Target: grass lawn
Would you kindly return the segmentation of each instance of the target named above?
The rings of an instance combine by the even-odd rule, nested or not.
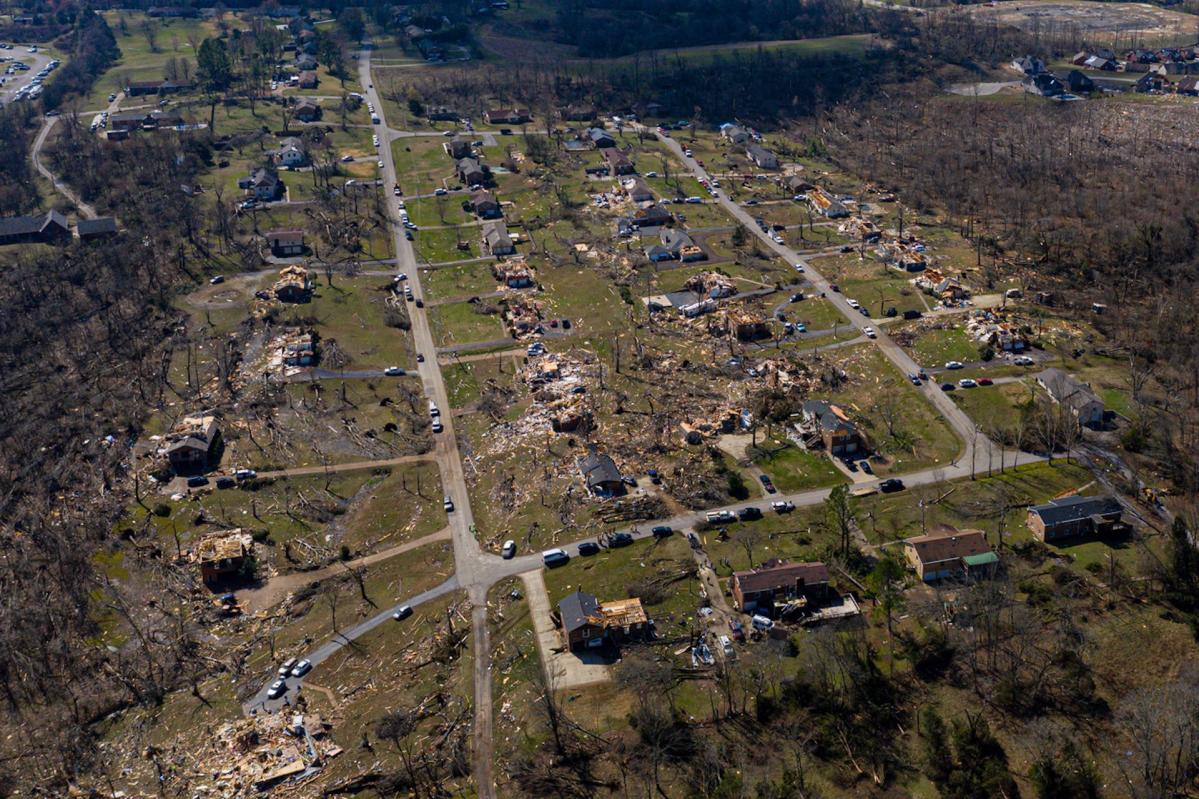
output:
[[[807,489],[834,485],[847,480],[823,454],[808,452],[785,440],[762,442],[760,456],[754,458],[753,463],[768,474],[780,492],[789,493]]]
[[[397,172],[406,194],[412,195],[430,193],[435,187],[447,185],[445,182],[456,183],[454,176],[454,161],[448,156],[443,148],[444,139],[423,136],[398,139],[391,144]]]
[[[324,275],[320,274],[315,279],[316,289],[309,303],[288,306],[281,316],[298,324],[301,320],[314,319],[324,347],[331,338],[347,357],[349,368],[385,367],[409,362],[408,353],[411,348],[407,334],[384,323],[385,301],[392,285],[391,279],[380,277],[355,277],[335,276],[332,288],[328,286]]]
[[[425,270],[421,274],[421,282],[429,299],[439,299],[488,293],[496,290],[498,284],[491,271],[492,262],[489,260]]]
[[[920,332],[909,349],[915,360],[924,367],[940,367],[946,362],[952,360],[967,362],[978,360],[980,356],[979,346],[970,339],[963,328],[955,327],[948,327],[940,329],[933,329]]]
[[[482,314],[475,311],[476,306],[463,302],[440,305],[429,309],[433,335],[439,347],[492,340],[506,337],[506,332],[498,314]]]
[[[447,524],[447,517],[442,505],[443,495],[439,472],[435,463],[391,467],[391,474],[375,485],[361,500],[356,502],[342,523],[344,531],[341,541],[350,547],[354,554],[363,554],[421,538],[436,532]]]
[[[465,193],[431,198],[409,200],[405,204],[410,220],[419,227],[453,225],[461,225],[478,220],[474,214],[463,210],[462,203],[466,198]]]
[[[462,408],[479,399],[483,386],[493,379],[500,385],[512,385],[519,360],[510,356],[497,357],[474,361],[452,362],[442,367],[451,406],[455,408]]]
[[[1021,416],[1021,406],[1033,399],[1033,391],[1028,384],[1021,382],[959,390],[952,393],[950,398],[984,429],[1014,429],[1019,423]]]
[[[452,229],[422,229],[414,232],[414,246],[417,262],[439,263],[476,258],[482,256],[481,243],[481,229],[477,226],[463,226]]]
[[[111,29],[122,57],[96,81],[92,90],[83,102],[83,107],[89,110],[107,107],[107,95],[122,90],[128,81],[160,80],[164,78],[164,68],[169,59],[187,60],[194,76],[196,60],[196,49],[204,38],[216,36],[218,32],[214,22],[207,20],[195,19],[149,18],[143,13],[132,11],[102,11],[103,16]],[[157,101],[154,97],[132,98],[129,104]]]

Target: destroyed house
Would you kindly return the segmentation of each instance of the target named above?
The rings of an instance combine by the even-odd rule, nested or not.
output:
[[[648,202],[654,200],[654,196],[648,185],[639,177],[630,177],[620,182],[621,190],[628,198],[632,202],[637,203]]]
[[[175,472],[181,474],[206,471],[219,455],[220,430],[214,416],[190,416],[184,418],[167,436],[168,443],[166,454],[171,466]]]
[[[275,295],[281,302],[296,303],[306,302],[312,295],[312,282],[310,274],[304,266],[294,265],[286,267],[280,271],[280,279],[274,284],[273,289]]]
[[[293,115],[298,121],[309,122],[320,119],[322,112],[320,104],[316,101],[309,98],[303,98],[295,106],[293,110]]]
[[[600,647],[606,644],[617,645],[627,640],[647,638],[650,633],[649,620],[640,599],[634,598],[600,603],[594,595],[577,590],[559,602],[559,615],[568,646],[573,651]]]
[[[590,492],[597,496],[611,496],[623,493],[624,487],[621,474],[614,461],[607,454],[598,453],[593,446],[590,452],[585,456],[578,458],[577,464],[580,472]]]
[[[822,446],[832,455],[841,456],[856,454],[860,449],[862,442],[857,428],[840,407],[823,400],[806,400],[801,411],[809,433],[817,437]]]
[[[42,215],[36,216],[20,216],[0,218],[0,245],[27,243],[41,243],[45,244],[65,242],[71,235],[66,218],[55,210]]]
[[[939,526],[933,533],[909,538],[904,541],[904,554],[909,564],[923,582],[933,582],[945,579],[960,579],[991,575],[997,566],[998,558],[987,543],[984,532],[977,530],[961,530],[948,526]]]
[[[818,603],[828,597],[830,591],[828,570],[824,564],[819,562],[791,563],[784,561],[771,561],[758,568],[745,571],[733,572],[730,587],[736,609],[749,614],[760,608],[769,608],[775,604],[803,598],[811,603]]]
[[[280,344],[281,359],[285,366],[294,367],[305,367],[313,365],[316,361],[315,352],[316,348],[314,336],[310,333],[299,333],[284,337]]]
[[[808,203],[814,210],[828,218],[843,218],[849,215],[848,209],[838,200],[817,186],[810,190],[806,195]]]
[[[1089,425],[1094,426],[1102,424],[1105,414],[1105,405],[1095,394],[1087,384],[1080,381],[1060,369],[1050,367],[1036,376],[1037,381],[1046,391],[1054,402],[1069,407],[1081,425]]]
[[[1064,539],[1108,534],[1115,531],[1121,527],[1122,506],[1113,496],[1090,497],[1072,496],[1053,500],[1041,505],[1028,508],[1027,527],[1039,540],[1046,542]]]
[[[517,289],[530,287],[534,285],[532,271],[522,259],[506,261],[498,261],[493,267],[493,276],[507,287]],[[549,361],[542,361],[542,363],[552,363]]]
[[[203,582],[207,584],[215,583],[238,575],[244,567],[248,556],[252,550],[253,545],[251,536],[238,530],[233,530],[226,534],[202,540],[197,546],[194,552],[194,558],[199,564]]]
[[[721,135],[729,142],[734,145],[740,145],[746,143],[750,138],[748,133],[742,127],[735,125],[726,125],[721,127]]]
[[[614,147],[602,149],[602,156],[611,174],[619,176],[635,174],[635,168],[633,164],[625,153]]]

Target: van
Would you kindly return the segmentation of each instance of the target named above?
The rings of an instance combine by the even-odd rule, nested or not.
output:
[[[706,520],[710,523],[729,523],[736,520],[735,514],[730,511],[711,511],[706,514]]]
[[[765,632],[771,630],[775,623],[770,619],[764,616],[758,615],[754,615],[751,620],[751,623],[754,629]]]
[[[278,671],[278,676],[282,678],[288,677],[298,661],[298,659],[293,657],[285,661],[280,667]]]
[[[570,558],[569,554],[565,550],[558,548],[547,550],[542,552],[543,564],[548,568],[554,568],[566,564]]]

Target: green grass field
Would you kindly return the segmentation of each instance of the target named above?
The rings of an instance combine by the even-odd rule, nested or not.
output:
[[[423,270],[421,279],[427,298],[438,299],[482,294],[495,291],[498,284],[492,273],[490,260],[478,262]]]
[[[505,338],[506,332],[498,314],[490,315],[475,312],[476,306],[466,303],[450,303],[429,309],[434,339],[440,347]]]

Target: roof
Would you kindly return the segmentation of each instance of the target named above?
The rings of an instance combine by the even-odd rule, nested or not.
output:
[[[44,231],[50,224],[56,224],[65,229],[69,226],[66,219],[62,214],[55,211],[51,211],[43,215],[37,216],[23,216],[0,218],[0,236],[14,236],[27,235]]]
[[[493,222],[483,226],[483,239],[494,248],[495,244],[511,244],[511,239],[505,224],[502,222]]]
[[[749,144],[746,149],[747,155],[755,161],[771,160],[775,158],[774,154],[768,149],[757,144]]]
[[[589,624],[599,624],[597,613],[599,609],[599,602],[595,596],[580,591],[576,591],[562,599],[559,603],[559,612],[563,627],[567,632],[571,632]]]
[[[467,174],[473,171],[481,171],[481,167],[479,161],[473,158],[466,157],[459,160],[456,166],[458,173]]]
[[[613,460],[607,454],[593,452],[579,459],[579,468],[586,480],[588,487],[607,482],[618,482],[622,479],[620,472]]]
[[[1044,504],[1030,507],[1029,512],[1038,515],[1045,524],[1050,525],[1062,524],[1094,516],[1118,515],[1122,513],[1122,507],[1116,499],[1110,496],[1087,497],[1073,496],[1052,500]]]
[[[268,240],[273,240],[285,243],[302,243],[304,238],[304,230],[282,230],[268,231],[265,235]]]
[[[990,553],[990,549],[983,532],[979,530],[960,530],[950,527],[944,527],[933,533],[905,539],[905,545],[912,548],[920,562],[927,565]]]
[[[1078,380],[1062,370],[1055,368],[1050,368],[1038,373],[1037,379],[1056,401],[1068,404],[1075,408],[1094,402],[1101,402],[1088,385]]]
[[[207,452],[209,446],[209,442],[201,438],[193,436],[187,436],[174,442],[165,450],[170,453],[187,449],[194,449]]]
[[[588,129],[587,132],[588,137],[594,142],[605,140],[614,140],[611,134],[602,128],[593,127]]]
[[[839,407],[824,400],[806,400],[803,405],[804,413],[816,418],[820,427],[824,430],[832,431],[843,430],[856,431],[856,427]]]
[[[92,235],[98,235],[112,233],[116,233],[118,229],[115,218],[111,217],[101,217],[94,219],[80,219],[77,224],[77,232],[82,237]]]
[[[481,189],[471,193],[471,204],[477,206],[484,203],[489,203],[498,204],[491,192],[485,189]]]
[[[602,151],[602,156],[609,164],[618,165],[623,165],[631,163],[627,155],[621,150],[614,148],[607,148]]]
[[[645,623],[648,619],[640,598],[634,597],[626,599],[607,601],[601,604],[599,610],[605,626],[624,626]]]
[[[769,590],[795,586],[801,582],[806,585],[817,585],[827,583],[829,577],[827,567],[822,562],[806,562],[802,563],[786,563],[745,571],[735,572],[733,576],[743,593],[754,593]]]
[[[660,238],[662,245],[672,251],[676,252],[683,247],[694,243],[691,237],[684,231],[673,228],[664,228],[660,234]]]

